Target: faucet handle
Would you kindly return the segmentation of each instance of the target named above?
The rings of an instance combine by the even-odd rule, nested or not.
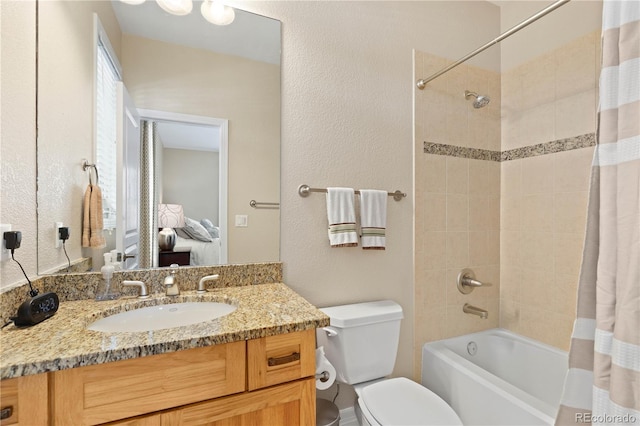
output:
[[[458,275],[457,282],[457,287],[459,291],[463,294],[468,294],[472,292],[476,287],[489,287],[492,285],[490,283],[482,282],[476,279],[475,273],[470,269],[466,268],[462,269]]]
[[[199,281],[198,284],[197,293],[200,294],[206,293],[207,291],[205,287],[205,282],[210,281],[218,280],[219,278],[219,274],[213,274],[215,275],[210,275],[202,277]]]
[[[135,286],[140,288],[138,298],[141,299],[145,299],[150,297],[148,293],[147,288],[144,282],[140,281],[136,281],[124,280],[122,283],[123,286]]]

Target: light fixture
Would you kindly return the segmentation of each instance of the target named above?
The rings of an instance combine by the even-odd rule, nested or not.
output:
[[[221,0],[203,0],[201,7],[201,12],[203,16],[207,21],[216,25],[224,26],[232,23],[235,18],[235,12],[233,8],[225,5]],[[189,14],[192,10],[193,6],[192,0],[155,0],[162,9],[171,14],[181,16]],[[134,5],[142,4],[145,0],[119,0],[124,3]]]
[[[184,213],[182,205],[174,204],[158,204],[158,226],[163,228],[158,235],[158,243],[161,250],[173,250],[176,242],[176,234],[173,228],[185,227]]]
[[[181,16],[189,14],[192,10],[193,6],[192,0],[155,0],[162,9],[171,14]]]
[[[235,18],[235,12],[233,8],[225,5],[219,0],[204,0],[201,6],[201,12],[204,18],[211,23],[222,26],[231,24]]]

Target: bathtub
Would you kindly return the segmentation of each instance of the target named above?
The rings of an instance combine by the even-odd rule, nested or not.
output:
[[[443,398],[458,414],[465,425],[536,425],[553,424],[560,400],[567,367],[567,352],[502,329],[492,329],[486,331],[428,343],[422,347],[422,384]]]

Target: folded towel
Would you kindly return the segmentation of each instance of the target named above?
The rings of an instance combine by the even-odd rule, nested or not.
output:
[[[360,216],[361,222],[362,244],[362,249],[381,250],[385,250],[386,243],[385,239],[386,221],[386,212],[388,195],[386,191],[376,190],[360,190]]]
[[[329,227],[328,234],[331,247],[353,247],[357,246],[357,236],[355,220],[354,195],[354,190],[351,188],[327,188],[327,210]]]
[[[105,239],[103,235],[103,219],[102,198],[101,189],[96,185],[90,185],[87,188],[84,195],[83,216],[82,241],[82,247],[101,248],[106,245]]]

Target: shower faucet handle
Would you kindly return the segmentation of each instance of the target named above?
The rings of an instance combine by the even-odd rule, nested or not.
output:
[[[460,292],[464,294],[468,294],[472,292],[476,287],[489,287],[493,284],[482,282],[477,280],[475,274],[471,269],[466,268],[462,269],[458,275],[457,283],[457,287]]]

